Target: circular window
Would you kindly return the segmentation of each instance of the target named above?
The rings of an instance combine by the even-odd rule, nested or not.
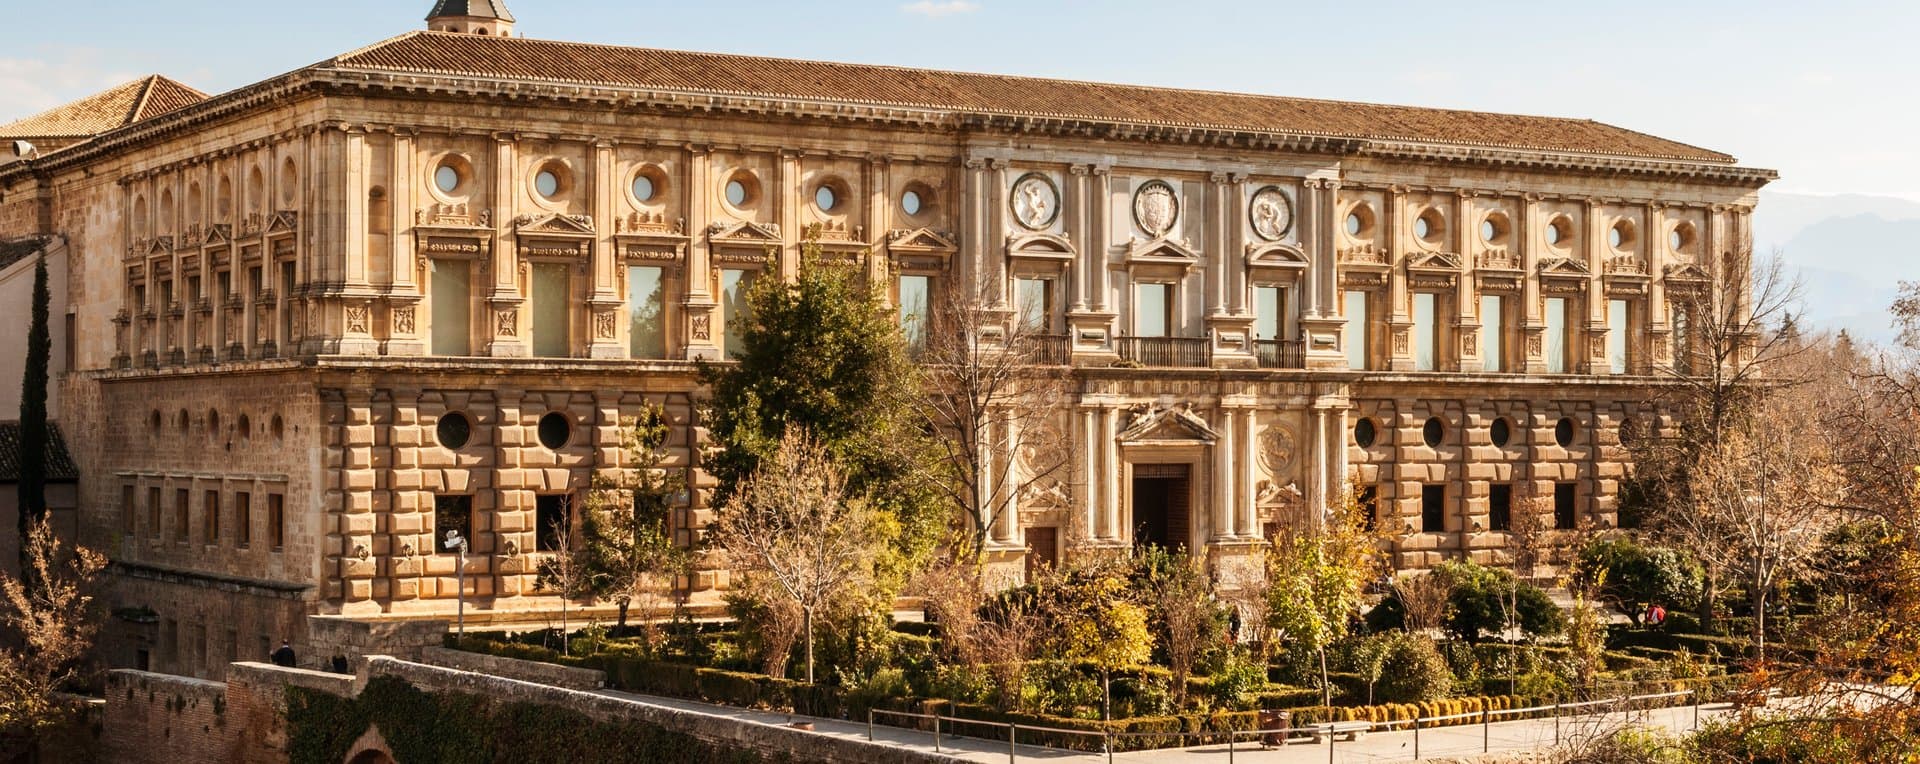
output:
[[[1575,433],[1575,424],[1571,418],[1562,418],[1555,424],[1554,435],[1556,443],[1562,447],[1568,447],[1572,444]]]
[[[1622,221],[1617,223],[1610,229],[1609,236],[1610,245],[1617,249],[1624,248],[1633,243],[1633,228],[1630,222]]]
[[[460,179],[459,171],[450,165],[443,164],[435,170],[435,185],[441,192],[450,194],[455,192],[459,187]]]
[[[542,198],[552,199],[560,192],[560,179],[554,171],[548,170],[542,170],[535,176],[535,189]]]
[[[571,424],[568,418],[562,412],[549,412],[538,421],[537,434],[539,442],[551,450],[558,450],[566,445],[571,435]]]
[[[467,195],[472,185],[473,173],[471,164],[462,155],[450,154],[441,158],[433,172],[433,190],[443,197],[453,201]]]
[[[1432,417],[1425,421],[1422,432],[1423,442],[1429,447],[1438,447],[1442,442],[1445,430],[1443,422],[1437,417]]]
[[[737,207],[744,206],[748,197],[746,187],[744,183],[738,180],[732,180],[727,183],[725,191],[727,202]]]
[[[450,412],[440,417],[436,427],[436,436],[438,441],[443,447],[453,450],[461,449],[469,442],[472,428],[471,423],[467,416],[459,412]]]
[[[1437,210],[1427,209],[1414,221],[1413,230],[1415,237],[1429,244],[1437,243],[1445,232],[1445,220]]]
[[[652,180],[643,174],[635,176],[632,187],[632,192],[636,201],[645,202],[651,200],[656,192]]]
[[[757,202],[759,194],[758,181],[750,171],[740,170],[733,173],[728,179],[723,188],[723,195],[726,203],[737,210],[751,209]]]
[[[1571,222],[1566,216],[1560,216],[1553,219],[1546,228],[1544,233],[1547,243],[1551,245],[1558,245],[1564,241],[1570,240],[1572,236]]]
[[[1355,443],[1362,448],[1367,448],[1373,446],[1377,437],[1376,427],[1372,419],[1362,418],[1355,424],[1353,432]]]
[[[1497,244],[1504,243],[1508,237],[1510,226],[1508,220],[1504,214],[1494,213],[1489,215],[1483,220],[1480,233],[1484,241],[1490,244]]]
[[[1670,248],[1677,251],[1682,248],[1683,238],[1678,229],[1670,233],[1669,240]]]
[[[1494,223],[1490,220],[1482,222],[1481,230],[1481,234],[1484,241],[1490,242],[1494,241],[1498,233]]]
[[[1422,239],[1428,238],[1432,232],[1431,225],[1425,216],[1415,220],[1413,228],[1415,237]]]
[[[1346,230],[1349,235],[1358,235],[1362,228],[1362,221],[1360,217],[1357,213],[1350,213],[1347,217],[1345,223]]]
[[[1489,433],[1492,444],[1498,447],[1506,447],[1511,440],[1511,427],[1509,421],[1505,418],[1498,418],[1491,424]]]
[[[827,184],[822,184],[816,189],[815,202],[819,210],[823,212],[833,212],[837,206],[839,201],[833,188]]]
[[[901,199],[901,208],[908,216],[916,216],[920,214],[922,207],[922,197],[917,191],[909,189],[903,193]]]
[[[1669,235],[1669,243],[1672,250],[1676,252],[1689,252],[1693,249],[1695,234],[1693,226],[1689,223],[1682,223],[1675,225]]]

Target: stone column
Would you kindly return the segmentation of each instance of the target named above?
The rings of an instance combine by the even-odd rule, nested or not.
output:
[[[1005,464],[1001,471],[1003,500],[996,538],[1007,546],[1020,546],[1021,537],[1018,520],[1019,503],[1020,467],[1019,452],[1021,435],[1018,424],[1011,411],[1002,411],[1000,424],[1005,434]]]
[[[1099,436],[1102,459],[1101,479],[1103,483],[1101,522],[1098,538],[1104,541],[1115,542],[1125,541],[1126,536],[1120,504],[1121,458],[1117,443],[1119,408],[1111,403],[1101,409],[1101,426]]]
[[[1225,188],[1222,260],[1229,274],[1227,303],[1229,311],[1236,316],[1251,316],[1249,303],[1250,279],[1246,258],[1247,238],[1247,175],[1242,172],[1228,175],[1228,184]],[[1287,321],[1283,315],[1280,320],[1283,324]]]
[[[588,357],[614,359],[628,356],[627,349],[620,341],[624,295],[619,293],[618,270],[621,266],[621,258],[614,235],[615,199],[621,196],[613,143],[607,139],[593,140],[590,156],[588,182],[582,186],[591,190],[591,212],[596,234],[590,252],[590,291],[588,299]]]
[[[1228,175],[1216,172],[1209,174],[1200,211],[1203,223],[1201,230],[1204,238],[1199,247],[1202,254],[1203,280],[1205,296],[1205,316],[1211,318],[1225,315],[1228,311],[1227,296],[1230,277],[1230,254],[1227,250],[1225,196],[1227,192]]]
[[[1065,284],[1067,288],[1066,300],[1070,313],[1081,313],[1087,309],[1090,273],[1091,269],[1084,264],[1092,258],[1093,253],[1086,251],[1088,220],[1088,166],[1083,164],[1070,165],[1063,185],[1062,218],[1067,237],[1081,249],[1079,261],[1070,265]]]
[[[1388,277],[1387,306],[1388,325],[1387,342],[1388,369],[1395,371],[1412,370],[1414,366],[1409,335],[1412,324],[1409,315],[1409,302],[1407,278],[1404,261],[1408,250],[1404,242],[1411,234],[1414,216],[1407,214],[1405,192],[1402,187],[1395,187],[1388,194],[1382,217],[1382,229],[1386,234],[1390,269]]]
[[[492,213],[489,222],[494,229],[493,270],[490,293],[487,299],[488,310],[483,319],[488,338],[487,355],[498,357],[527,357],[530,353],[529,343],[522,337],[523,316],[520,308],[524,301],[519,293],[517,244],[511,233],[511,221],[520,176],[516,141],[518,137],[507,132],[494,135],[495,158],[493,165],[495,184],[491,195]]]
[[[1234,509],[1235,487],[1235,477],[1233,469],[1235,459],[1234,440],[1239,412],[1223,403],[1220,410],[1219,427],[1220,438],[1214,445],[1211,454],[1213,469],[1211,492],[1211,538],[1218,542],[1229,539],[1237,534]]]
[[[984,272],[990,276],[986,289],[993,297],[995,307],[1004,308],[1008,306],[1009,290],[1006,252],[1001,244],[1010,228],[1007,209],[1008,189],[1007,162],[990,159],[984,179],[984,192],[982,196],[985,228],[981,251],[986,260]]]
[[[385,351],[387,355],[404,356],[426,355],[426,346],[419,328],[425,323],[419,311],[424,289],[419,280],[421,268],[413,225],[416,206],[414,132],[409,129],[395,129],[392,139],[389,172],[388,203],[391,208],[389,238],[389,263],[392,288],[388,297],[389,333]],[[290,295],[281,294],[280,310],[290,310]],[[280,337],[280,347],[287,348],[290,337]]]
[[[1456,192],[1456,219],[1458,223],[1454,228],[1455,251],[1461,262],[1461,268],[1455,284],[1452,321],[1453,335],[1437,353],[1438,367],[1444,370],[1461,371],[1478,371],[1478,365],[1468,363],[1479,359],[1477,334],[1482,328],[1472,283],[1474,266],[1473,242],[1485,240],[1480,234],[1480,210],[1474,209],[1471,198],[1465,191]],[[1469,338],[1477,341],[1469,343]]]
[[[963,189],[958,207],[959,218],[956,227],[961,233],[959,259],[955,266],[956,288],[963,290],[959,299],[970,302],[985,289],[984,268],[989,247],[985,207],[987,194],[986,159],[966,159],[961,172]]]
[[[712,217],[712,203],[715,195],[711,148],[703,145],[687,144],[684,148],[685,174],[682,186],[687,214],[686,233],[690,236],[686,257],[682,318],[679,336],[686,339],[682,355],[686,360],[717,359],[720,355],[712,332],[716,303],[713,291],[709,241],[706,234]]]
[[[1093,207],[1091,216],[1092,230],[1090,240],[1082,243],[1088,252],[1088,262],[1094,277],[1093,309],[1097,312],[1105,313],[1110,311],[1108,300],[1111,290],[1111,270],[1109,262],[1111,242],[1111,228],[1110,217],[1112,204],[1110,166],[1096,165],[1093,170],[1091,201]],[[1113,331],[1110,317],[1108,331]]]
[[[1084,401],[1080,403],[1081,421],[1081,467],[1085,489],[1082,493],[1082,532],[1090,539],[1098,539],[1104,498],[1104,472],[1101,468],[1103,452],[1098,443],[1101,430],[1101,412],[1092,404]]]
[[[1517,238],[1523,270],[1521,303],[1523,308],[1520,337],[1523,361],[1522,370],[1528,374],[1542,374],[1546,369],[1543,349],[1543,333],[1545,329],[1539,272],[1539,251],[1531,231],[1539,230],[1542,243],[1550,220],[1543,220],[1538,196],[1529,194],[1524,199],[1521,215],[1522,225],[1528,236]]]
[[[774,175],[773,192],[767,195],[768,201],[774,205],[775,217],[781,233],[782,243],[777,271],[783,279],[791,280],[797,276],[800,264],[799,259],[800,251],[798,242],[803,238],[800,222],[801,190],[799,186],[801,176],[800,155],[792,151],[782,151],[778,153]]]
[[[1238,494],[1237,500],[1239,524],[1238,535],[1244,538],[1256,538],[1261,535],[1258,516],[1257,473],[1257,418],[1257,409],[1250,407],[1242,410],[1239,422],[1241,430],[1236,444],[1238,448],[1237,465],[1239,477],[1237,485]]]

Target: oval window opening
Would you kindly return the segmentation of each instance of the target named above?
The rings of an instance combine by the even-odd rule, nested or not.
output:
[[[443,164],[435,172],[435,185],[441,192],[449,194],[454,193],[458,188],[460,180],[459,172],[454,167]]]
[[[1505,447],[1510,442],[1511,434],[1511,427],[1505,418],[1495,419],[1490,428],[1490,439],[1494,446]]]
[[[1423,217],[1415,220],[1413,228],[1415,237],[1422,239],[1428,238],[1431,232],[1431,226],[1427,219]]]
[[[441,417],[436,427],[437,438],[442,446],[455,451],[463,447],[469,442],[471,434],[471,422],[463,413],[453,412]]]
[[[540,419],[538,425],[538,438],[541,444],[551,450],[558,450],[566,445],[570,437],[571,425],[566,416],[559,412],[550,412]]]
[[[909,190],[904,193],[901,200],[902,209],[908,215],[916,215],[920,214],[922,203],[920,196],[917,192]]]
[[[633,184],[633,194],[636,201],[645,202],[652,200],[655,192],[654,185],[651,179],[643,175],[635,177]]]
[[[1359,447],[1366,448],[1373,446],[1376,440],[1377,434],[1375,426],[1372,420],[1363,418],[1355,425],[1353,434],[1355,442]]]
[[[1575,426],[1573,420],[1569,418],[1562,418],[1555,424],[1555,442],[1562,447],[1569,447],[1573,441],[1575,432]]]
[[[1361,218],[1358,214],[1349,214],[1345,222],[1346,230],[1349,235],[1358,235],[1364,226]]]
[[[558,176],[553,171],[542,171],[536,175],[536,190],[542,198],[551,199],[559,193],[560,185]]]
[[[819,209],[824,212],[829,212],[833,210],[837,203],[837,198],[832,188],[823,184],[816,190],[815,201]]]
[[[744,206],[747,199],[747,188],[741,181],[733,180],[728,182],[725,188],[725,197],[728,203],[736,207]]]
[[[1441,444],[1444,434],[1444,425],[1438,417],[1427,419],[1423,427],[1423,442],[1429,447],[1437,447]]]

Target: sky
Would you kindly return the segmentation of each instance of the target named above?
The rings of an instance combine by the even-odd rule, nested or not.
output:
[[[1778,169],[1783,178],[1771,189],[1805,193],[1860,193],[1920,199],[1920,98],[1916,98],[1915,30],[1920,28],[1920,2],[1624,1],[1601,4],[1504,0],[1344,3],[1105,0],[863,0],[856,2],[659,2],[655,0],[508,0],[522,36],[538,38],[1066,78],[1594,119],[1733,154],[1745,165]],[[337,0],[253,5],[223,0],[70,0],[66,2],[0,1],[0,122],[11,121],[146,74],[159,72],[211,93],[238,87],[418,28],[432,0]]]

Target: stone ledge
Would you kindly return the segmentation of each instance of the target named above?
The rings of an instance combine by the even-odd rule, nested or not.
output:
[[[601,671],[490,655],[440,647],[426,647],[421,652],[422,662],[431,665],[486,674],[574,690],[596,690],[605,686],[605,673]]]

